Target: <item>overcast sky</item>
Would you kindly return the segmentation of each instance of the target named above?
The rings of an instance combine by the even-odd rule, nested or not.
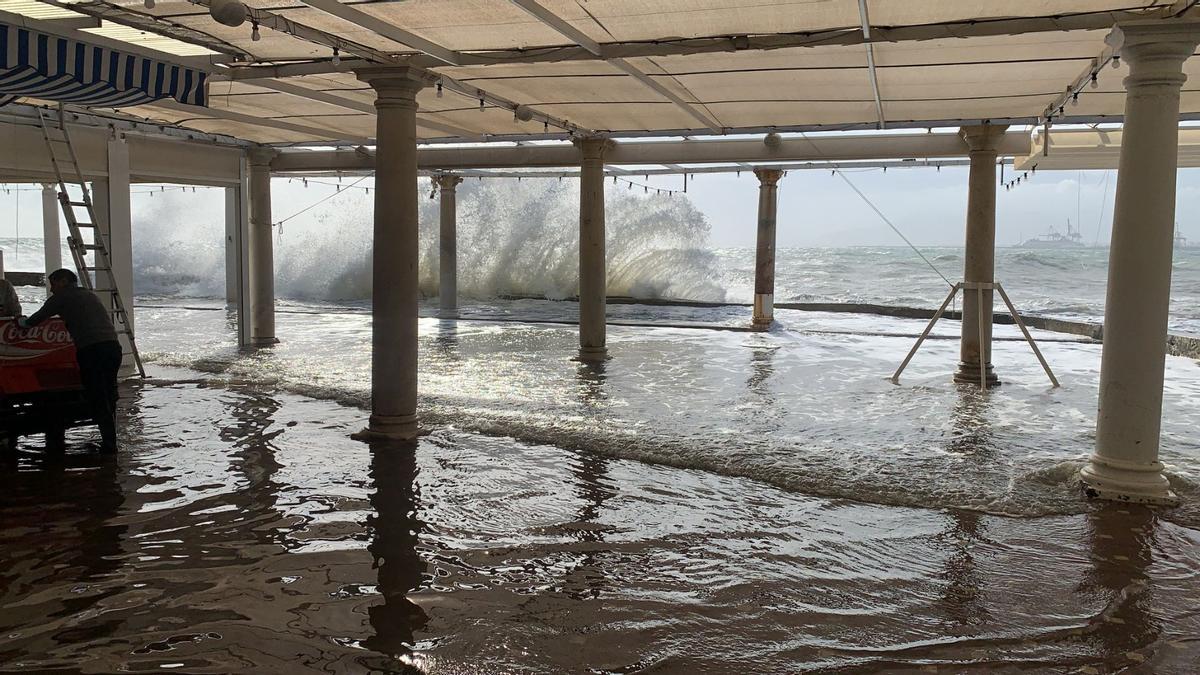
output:
[[[997,208],[997,244],[1005,247],[1046,232],[1052,226],[1064,231],[1067,220],[1080,223],[1085,243],[1107,243],[1117,173],[1104,171],[1042,171],[1011,191],[999,190]],[[780,183],[778,247],[873,245],[902,245],[898,237],[841,178],[823,170],[791,171]],[[937,170],[928,168],[847,171],[846,176],[915,243],[926,246],[962,246],[966,201],[967,171],[964,166]],[[700,174],[689,182],[688,196],[708,218],[712,226],[712,247],[753,247],[757,206],[757,181],[750,172],[740,174]],[[29,236],[40,236],[40,197],[36,191],[0,193],[0,237],[14,237],[19,203],[21,232]],[[1177,212],[1182,234],[1200,241],[1200,169],[1180,170]],[[333,188],[312,185],[309,189],[277,179],[274,183],[276,217],[308,205]],[[222,218],[223,198],[219,190],[202,190],[189,202],[215,220]],[[680,176],[650,177],[649,184],[666,188],[680,188]],[[153,203],[143,194],[134,196],[134,212]],[[194,223],[199,213],[188,212]]]

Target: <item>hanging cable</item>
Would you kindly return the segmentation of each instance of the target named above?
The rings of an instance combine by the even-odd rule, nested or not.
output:
[[[330,194],[302,209],[280,220],[276,221],[273,225],[281,227],[284,223],[299,216],[317,206],[340,194],[340,189]],[[364,176],[346,187],[353,187],[370,176]]]
[[[898,236],[915,252],[926,265],[950,287],[954,288],[955,284],[948,279],[902,232],[839,168],[835,166],[833,170]],[[799,134],[825,159],[825,155],[818,145],[802,132]]]

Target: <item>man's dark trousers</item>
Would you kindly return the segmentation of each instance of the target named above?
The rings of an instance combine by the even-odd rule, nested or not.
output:
[[[79,367],[85,398],[91,410],[93,419],[99,428],[102,439],[102,449],[109,451],[116,451],[116,430],[115,421],[116,405],[118,397],[117,378],[122,359],[122,350],[118,341],[104,341],[77,350],[77,362]]]

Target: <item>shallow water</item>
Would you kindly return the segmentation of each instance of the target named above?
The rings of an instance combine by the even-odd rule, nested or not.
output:
[[[32,438],[0,476],[0,670],[86,672],[169,669],[187,672],[680,673],[705,672],[1194,672],[1200,636],[1200,363],[1168,357],[1162,458],[1185,506],[1167,510],[1097,505],[1082,499],[1075,474],[1092,446],[1100,345],[1068,336],[1036,332],[1063,388],[1053,389],[1013,327],[998,325],[994,363],[1005,385],[984,395],[948,381],[957,358],[956,323],[941,325],[896,386],[887,381],[924,322],[868,316],[781,311],[777,330],[744,333],[745,308],[611,306],[610,361],[590,367],[571,360],[577,345],[573,304],[532,300],[470,304],[461,322],[421,319],[421,415],[430,430],[414,454],[364,446],[347,438],[364,424],[369,390],[370,317],[362,306],[289,302],[280,307],[277,347],[242,354],[233,347],[232,316],[215,301],[143,297],[138,308],[139,341],[154,379],[128,387],[122,405],[124,454],[114,462],[76,454],[49,458]]]
[[[415,454],[357,444],[346,437],[362,423],[362,411],[295,395],[266,393],[259,385],[191,380],[185,371],[156,368],[158,379],[127,389],[122,405],[126,451],[117,461],[73,455],[53,460],[30,446],[0,476],[5,499],[0,513],[0,661],[6,671],[361,672],[501,673],[754,672],[1189,672],[1200,649],[1199,534],[1140,508],[1088,507],[1081,515],[1011,518],[968,511],[884,506],[798,494],[756,481],[653,465],[444,428],[423,439]]]

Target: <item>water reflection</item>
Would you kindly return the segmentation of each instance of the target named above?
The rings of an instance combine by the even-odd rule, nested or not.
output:
[[[0,649],[0,663],[8,663],[14,654],[45,653],[59,648],[115,635],[123,620],[102,610],[110,599],[127,591],[120,585],[109,582],[123,566],[126,526],[117,521],[125,500],[119,461],[111,456],[70,454],[41,456],[22,471],[0,472],[4,508],[0,510],[0,545],[5,563],[0,569],[0,634],[9,638]],[[45,588],[57,588],[58,592],[45,593]]]
[[[769,344],[751,344],[749,365],[750,373],[746,381],[746,388],[749,394],[745,407],[748,411],[748,420],[752,422],[756,433],[768,433],[777,431],[783,427],[787,413],[786,405],[779,402],[777,393],[772,385],[776,372],[775,358],[779,347]]]
[[[579,387],[580,399],[584,406],[588,408],[595,408],[608,401],[608,395],[605,389],[605,385],[607,378],[607,361],[599,360],[593,361],[581,360],[577,362],[576,373]]]
[[[1135,651],[1152,645],[1158,641],[1163,629],[1152,610],[1153,591],[1150,587],[1149,569],[1153,562],[1157,519],[1154,511],[1142,506],[1101,503],[1087,515],[1088,533],[1092,566],[1079,586],[1080,593],[1096,596],[1105,603],[1104,609],[1091,620],[1088,629],[1098,642],[1097,647],[1106,660],[1120,659]]]
[[[444,361],[458,361],[460,357],[460,339],[457,320],[442,319],[437,321],[437,326],[431,342],[432,352]]]
[[[954,510],[948,514],[950,523],[942,538],[948,554],[942,566],[941,577],[945,583],[941,596],[941,601],[949,619],[959,626],[979,626],[987,623],[991,618],[981,589],[983,580],[977,568],[973,551],[983,539],[983,514],[974,511]]]
[[[989,396],[976,387],[963,385],[956,387],[958,397],[951,410],[951,438],[946,446],[947,451],[962,455],[974,455],[982,461],[989,461],[999,456],[1000,452],[993,427],[994,420],[990,416],[994,414]]]
[[[376,633],[364,640],[364,646],[397,660],[395,668],[407,668],[415,639],[414,634],[428,623],[428,616],[421,607],[408,598],[408,594],[422,586],[426,580],[426,565],[419,555],[417,548],[423,524],[419,516],[420,495],[416,480],[418,473],[415,453],[400,448],[373,444],[369,475],[374,490],[369,499],[375,513],[366,519],[372,542],[367,546],[378,572],[378,589],[382,601],[368,609],[369,622]]]

